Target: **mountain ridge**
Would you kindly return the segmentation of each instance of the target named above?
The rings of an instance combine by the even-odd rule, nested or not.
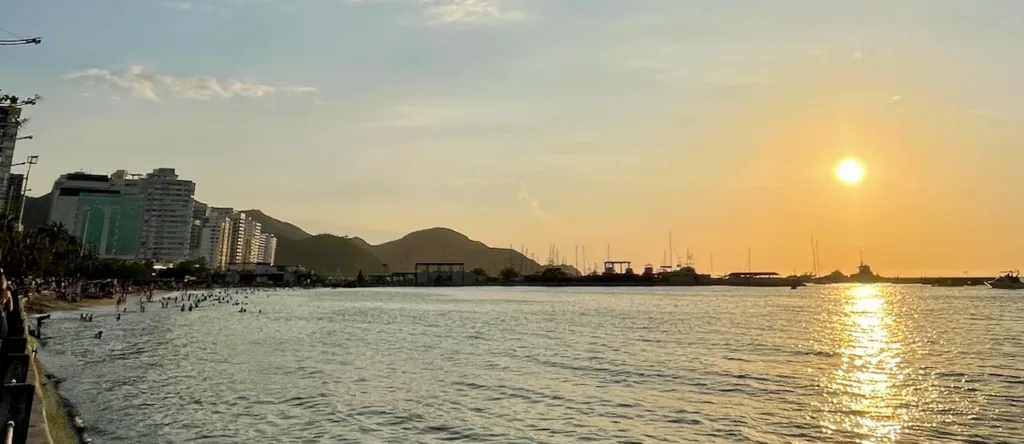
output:
[[[498,276],[501,270],[507,267],[515,268],[519,273],[526,274],[542,271],[545,267],[514,250],[506,248],[493,248],[458,231],[447,227],[434,227],[411,232],[398,239],[374,245],[359,237],[342,236],[326,233],[314,235],[294,224],[273,217],[258,209],[250,209],[241,211],[261,224],[263,232],[273,234],[278,239],[275,263],[305,266],[322,275],[334,277],[355,276],[361,271],[365,274],[384,274],[415,271],[416,263],[433,262],[463,262],[467,272],[480,267],[491,276]],[[24,223],[27,228],[46,224],[50,203],[50,193],[37,197],[26,197]]]

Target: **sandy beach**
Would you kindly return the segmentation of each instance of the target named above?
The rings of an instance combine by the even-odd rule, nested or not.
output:
[[[40,293],[34,293],[25,298],[25,310],[29,313],[43,313],[51,311],[75,310],[82,309],[112,306],[116,305],[117,298],[103,298],[99,299],[83,298],[76,302],[71,302],[56,298],[54,293],[50,292],[44,292]],[[130,305],[137,302],[142,293],[137,292],[129,294],[127,304]],[[157,301],[161,297],[171,293],[167,291],[154,291],[153,301]]]

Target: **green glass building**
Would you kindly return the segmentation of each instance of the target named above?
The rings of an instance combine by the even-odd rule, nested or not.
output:
[[[81,192],[78,196],[76,219],[77,237],[81,239],[85,248],[101,257],[109,257],[131,259],[135,257],[138,249],[141,220],[141,197],[134,194]]]

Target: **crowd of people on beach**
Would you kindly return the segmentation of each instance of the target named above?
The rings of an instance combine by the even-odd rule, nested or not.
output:
[[[220,305],[227,305],[238,308],[238,313],[248,313],[250,297],[264,292],[269,299],[269,292],[274,291],[274,288],[261,287],[232,287],[205,289],[182,289],[164,294],[154,301],[154,291],[151,287],[142,291],[137,301],[137,313],[145,313],[146,305],[152,303],[158,303],[162,309],[181,308],[177,311],[182,313],[195,311],[203,307],[210,307]],[[117,297],[114,307],[116,315],[116,321],[120,321],[122,316],[129,313],[129,293],[125,290]],[[93,319],[94,313],[82,313],[79,320],[90,323]],[[95,333],[95,338],[102,339],[103,330]],[[256,314],[262,314],[262,309],[258,309]]]

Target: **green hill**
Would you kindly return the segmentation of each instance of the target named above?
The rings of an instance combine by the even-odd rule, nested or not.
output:
[[[263,232],[272,234],[279,239],[284,239],[299,240],[311,237],[312,235],[293,224],[282,221],[269,216],[259,210],[253,209],[240,211],[261,224]]]
[[[411,233],[397,240],[370,247],[375,254],[391,267],[392,271],[414,271],[416,262],[463,262],[467,271],[477,268],[483,268],[491,276],[497,276],[501,269],[512,266],[523,273],[530,273],[542,269],[538,264],[514,250],[490,247],[480,242],[472,240],[463,234],[447,228],[432,228]]]
[[[378,245],[372,245],[358,237],[341,237],[329,234],[312,235],[296,225],[272,217],[259,210],[254,209],[242,211],[260,223],[263,232],[275,235],[278,239],[276,262],[280,264],[303,265],[325,276],[355,276],[360,270],[367,274],[407,271],[414,271],[416,262],[463,262],[467,271],[482,267],[490,276],[497,276],[501,269],[510,266],[525,274],[541,271],[543,267],[516,251],[503,248],[492,248],[449,228],[432,228],[411,233],[399,239]],[[26,198],[24,222],[28,228],[47,223],[51,195]]]
[[[23,224],[26,229],[30,229],[47,224],[49,216],[49,212],[51,203],[51,193],[47,193],[38,197],[26,196],[24,205]]]
[[[328,234],[322,234],[297,240],[284,237],[279,238],[276,254],[275,262],[280,264],[297,265],[302,265],[313,270],[319,274],[327,276],[341,276],[354,277],[361,271],[365,274],[375,274],[385,272],[380,259],[372,253],[354,244],[348,239]]]

